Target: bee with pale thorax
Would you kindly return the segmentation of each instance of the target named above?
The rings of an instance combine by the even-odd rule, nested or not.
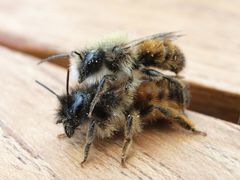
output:
[[[91,103],[98,91],[99,82],[91,85],[87,84],[81,86],[77,86],[69,92],[68,88],[69,76],[69,72],[67,78],[67,94],[59,95],[44,85],[38,82],[41,85],[58,97],[59,105],[56,116],[57,118],[57,123],[62,123],[66,134],[69,138],[73,136],[76,129],[87,127],[85,130],[87,131],[85,147],[84,148],[84,157],[81,165],[86,161],[88,156],[90,147],[96,135],[102,138],[111,137],[116,132],[122,130],[124,131],[124,139],[121,157],[121,164],[125,167],[125,162],[129,148],[133,140],[133,136],[141,132],[143,125],[149,122],[163,119],[167,119],[179,125],[183,128],[197,134],[207,135],[205,133],[197,130],[191,120],[185,115],[184,111],[188,101],[188,87],[179,79],[164,75],[157,71],[151,70],[146,70],[144,74],[134,70],[133,79],[129,87],[127,93],[123,84],[127,81],[123,79],[117,84],[112,84],[110,88],[103,92],[92,111],[92,115],[90,118],[88,114],[91,107]],[[151,78],[147,77],[150,73]]]
[[[185,60],[184,55],[181,51],[172,41],[181,36],[176,34],[175,32],[170,32],[168,33],[161,33],[144,37],[142,38],[130,41],[125,37],[121,36],[106,38],[98,43],[80,50],[76,50],[66,54],[62,54],[51,56],[40,63],[63,57],[66,58],[70,58],[71,66],[70,64],[71,77],[78,79],[79,83],[85,82],[83,83],[90,85],[98,83],[98,89],[91,103],[88,115],[91,117],[94,107],[99,100],[101,94],[108,90],[111,86],[111,84],[116,84],[123,79],[126,79],[124,86],[125,86],[126,92],[133,81],[132,70],[137,69],[146,73],[146,68],[152,67],[156,67],[160,69],[172,71],[177,74],[185,67]],[[152,76],[151,72],[148,76]]]

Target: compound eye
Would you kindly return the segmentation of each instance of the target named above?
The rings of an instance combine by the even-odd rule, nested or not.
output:
[[[112,52],[118,53],[121,52],[121,48],[118,46],[114,46],[112,50]]]
[[[73,51],[72,50],[71,55],[75,56],[73,55],[77,55],[82,61],[83,59],[83,53],[81,52]]]
[[[119,59],[120,57],[120,59],[125,57],[123,49],[119,46],[115,46],[112,48],[112,52],[114,56],[113,61],[115,59]]]
[[[101,50],[91,50],[93,51],[89,51],[84,58],[84,62],[85,66],[86,75],[89,75],[94,73],[100,70],[101,67],[103,63],[103,61],[105,57],[105,55],[103,51]]]

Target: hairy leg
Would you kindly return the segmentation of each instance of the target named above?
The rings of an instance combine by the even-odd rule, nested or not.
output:
[[[127,116],[126,120],[127,120],[125,125],[124,132],[124,140],[122,148],[121,161],[121,163],[122,167],[126,167],[125,162],[131,145],[133,141],[133,136],[137,133],[141,131],[141,129],[139,117],[137,112],[133,112]]]
[[[81,163],[82,166],[86,161],[88,157],[90,147],[93,141],[94,137],[95,124],[96,124],[95,120],[92,120],[89,125],[86,138],[86,142],[84,148],[84,157],[82,162]]]
[[[129,89],[132,84],[133,80],[133,76],[131,73],[131,76],[130,76],[125,84],[125,92],[127,93]]]
[[[116,81],[118,81],[120,82],[119,87],[120,91],[123,90],[127,93],[133,81],[133,76],[126,76],[126,74],[122,74],[122,79],[116,79],[118,78],[114,75],[105,75],[101,81],[100,82],[96,93],[90,105],[90,108],[88,113],[88,117],[90,118],[92,117],[92,113],[96,104],[98,103],[102,95],[103,94],[107,91],[108,91],[111,86],[112,86],[114,81],[117,83]],[[121,80],[122,82],[124,79],[124,85],[122,86]],[[128,77],[129,78],[125,80],[126,77]]]
[[[110,86],[111,83],[116,80],[116,79],[115,75],[105,75],[102,80],[101,80],[96,93],[90,105],[89,114],[88,112],[88,117],[90,118],[92,117],[92,113],[94,109],[95,106],[99,100],[102,94],[108,90]]]
[[[199,134],[204,136],[208,135],[206,133],[198,130],[194,127],[194,125],[191,120],[186,117],[185,115],[181,114],[180,114],[176,111],[172,109],[167,107],[155,106],[152,108],[157,109],[166,117],[164,118],[166,118],[173,121],[174,122],[175,122],[181,126],[183,128],[187,130],[189,130],[193,132],[195,134]]]
[[[129,114],[127,117],[127,121],[125,125],[124,132],[124,141],[122,149],[121,160],[121,165],[124,167],[126,167],[125,162],[128,151],[130,146],[132,142],[132,135],[133,137],[132,130],[132,125],[133,117]]]
[[[140,70],[144,75],[149,76],[147,77],[151,80],[154,80],[158,81],[163,80],[166,76],[167,78],[167,76],[160,72],[153,69],[149,69],[145,68],[141,67],[143,68],[140,68]]]

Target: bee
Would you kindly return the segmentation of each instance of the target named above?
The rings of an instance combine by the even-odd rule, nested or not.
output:
[[[167,33],[160,33],[148,36],[138,39],[130,41],[125,37],[120,36],[108,38],[98,43],[81,50],[76,50],[66,54],[60,54],[49,57],[40,63],[60,58],[70,58],[70,62],[71,77],[77,79],[79,83],[94,84],[99,83],[98,89],[92,102],[89,112],[89,116],[91,116],[95,105],[99,100],[101,94],[108,90],[112,83],[121,84],[116,82],[122,79],[126,79],[124,86],[127,91],[133,80],[132,70],[137,69],[145,73],[147,67],[156,67],[163,70],[168,70],[178,74],[185,67],[185,57],[181,50],[172,41],[181,36],[174,32],[169,32]],[[151,76],[155,74],[147,74]]]
[[[91,118],[88,115],[89,109],[91,108],[91,104],[98,90],[97,87],[100,85],[97,83],[90,85],[89,84],[79,85],[75,87],[69,92],[69,72],[68,70],[66,92],[64,95],[59,95],[43,84],[37,81],[37,83],[44,87],[56,96],[59,101],[59,106],[56,113],[57,123],[62,123],[67,137],[71,138],[77,128],[85,128],[86,134],[86,142],[84,148],[84,157],[81,165],[86,162],[92,142],[96,136],[104,138],[113,136],[116,132],[123,130],[124,134],[124,139],[121,156],[121,165],[125,167],[126,158],[134,136],[142,131],[143,126],[149,122],[156,121],[163,119],[167,119],[179,125],[183,128],[197,134],[207,135],[204,132],[197,130],[191,120],[186,115],[184,112],[188,101],[188,87],[179,79],[159,74],[153,79],[151,79],[135,70],[133,81],[127,93],[123,85],[120,89],[119,85],[113,84],[108,90],[103,93],[93,109]],[[125,84],[125,79],[123,79],[121,84]]]

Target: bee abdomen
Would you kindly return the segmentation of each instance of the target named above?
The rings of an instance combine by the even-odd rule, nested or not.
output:
[[[178,47],[171,42],[173,41],[167,40],[162,41],[158,40],[147,40],[138,46],[137,50],[136,55],[137,64],[142,64],[145,66],[155,66],[161,69],[165,70],[169,70],[175,72],[176,74],[180,72],[185,66],[185,59],[184,55]]]

